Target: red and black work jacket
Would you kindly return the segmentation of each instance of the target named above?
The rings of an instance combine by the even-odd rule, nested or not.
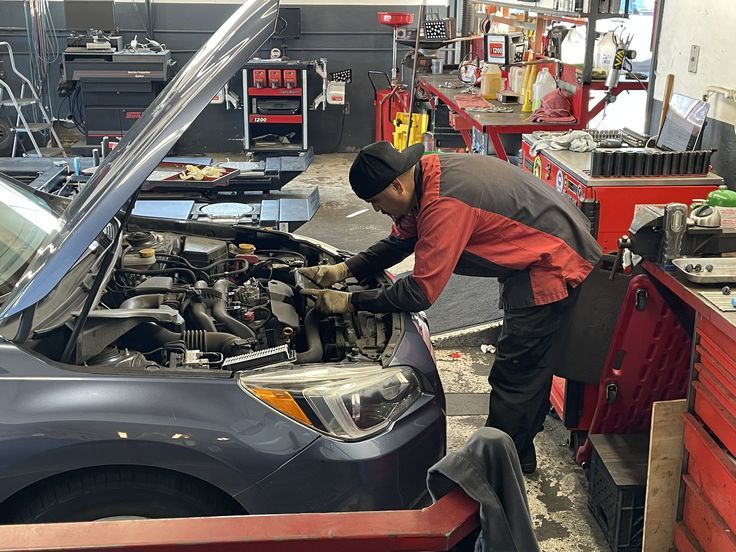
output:
[[[456,154],[425,155],[417,165],[415,173],[416,205],[412,213],[397,220],[389,236],[363,252],[347,260],[348,267],[359,280],[378,273],[415,253],[415,264],[412,274],[397,281],[388,288],[354,293],[351,300],[356,309],[374,312],[418,311],[428,308],[438,297],[453,273],[483,277],[497,277],[503,286],[502,305],[505,309],[521,308],[552,303],[568,297],[568,288],[575,288],[586,278],[601,257],[601,250],[591,234],[589,221],[569,199],[535,177],[510,164],[488,156]]]

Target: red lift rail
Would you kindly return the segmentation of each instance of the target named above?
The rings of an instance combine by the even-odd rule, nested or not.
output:
[[[236,551],[281,552],[307,551],[332,552],[448,551],[478,526],[478,504],[460,490],[455,490],[424,510],[416,510],[246,516],[208,518],[151,520],[108,521],[29,525],[0,526],[0,552],[49,552],[54,551],[77,552],[232,552]]]

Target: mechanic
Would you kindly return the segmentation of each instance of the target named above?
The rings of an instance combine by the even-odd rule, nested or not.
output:
[[[303,290],[303,294],[315,296],[318,310],[328,313],[343,313],[353,309],[374,312],[417,312],[428,308],[437,299],[452,274],[499,278],[504,321],[489,382],[491,386],[488,424],[512,436],[525,474],[536,471],[536,455],[533,441],[547,414],[561,320],[573,303],[579,288],[601,257],[601,251],[590,231],[589,221],[570,200],[530,174],[494,157],[468,154],[425,154],[420,143],[401,152],[385,141],[372,144],[361,150],[350,170],[350,183],[354,192],[376,210],[393,218],[391,235],[343,263],[301,269],[306,276],[325,288],[352,276],[360,280],[383,271],[415,253],[414,271],[387,288],[351,293],[331,289]]]

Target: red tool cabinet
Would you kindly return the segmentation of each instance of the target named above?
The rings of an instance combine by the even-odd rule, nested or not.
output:
[[[696,345],[693,357],[693,370],[688,412],[685,416],[685,457],[681,490],[680,516],[676,530],[676,547],[680,550],[736,551],[736,342],[706,316],[699,315],[696,327]]]
[[[650,262],[644,262],[644,268],[656,281],[677,299],[677,309],[695,314],[694,337],[688,392],[688,411],[684,416],[684,448],[682,473],[675,531],[675,548],[680,552],[736,552],[736,312],[723,312],[699,295],[698,288],[684,283]]]
[[[617,251],[617,240],[628,231],[636,204],[657,204],[678,202],[690,205],[693,199],[705,198],[708,193],[723,183],[723,179],[714,173],[696,176],[636,177],[589,177],[591,153],[543,150],[535,156],[531,154],[531,148],[539,140],[535,136],[526,134],[522,141],[523,169],[533,174],[565,195],[575,203],[591,221],[592,231],[605,253]]]

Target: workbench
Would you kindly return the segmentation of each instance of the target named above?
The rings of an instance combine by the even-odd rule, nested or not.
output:
[[[678,273],[667,272],[654,263],[647,261],[642,265],[646,273],[672,293],[683,309],[694,314],[694,346],[688,390],[688,408],[684,418],[684,457],[677,522],[675,529],[675,544],[678,551],[711,550],[724,552],[736,550],[736,458],[736,336],[736,311],[724,312],[698,293],[704,290],[717,290],[720,286],[704,286],[691,283]]]
[[[464,124],[454,127],[462,135],[466,144],[470,149],[472,141],[470,133],[471,129],[487,134],[499,159],[509,160],[501,141],[501,135],[510,134],[517,135],[541,131],[565,131],[573,129],[584,129],[590,120],[596,116],[606,105],[604,99],[590,106],[590,90],[603,90],[604,83],[598,82],[588,85],[567,85],[575,90],[570,100],[573,115],[578,119],[576,123],[530,122],[531,112],[521,112],[522,105],[516,103],[502,104],[497,101],[489,102],[496,107],[510,107],[514,111],[510,113],[493,113],[469,111],[459,107],[455,97],[464,93],[469,86],[462,83],[455,74],[429,74],[418,77],[417,87],[428,96],[435,98],[449,107],[451,111],[457,114]],[[626,81],[621,83],[610,93],[614,96],[624,90],[630,90],[641,86],[638,82]],[[570,73],[569,67],[563,70],[563,80]],[[444,87],[445,83],[451,83],[452,88]],[[574,66],[571,71],[574,75]]]
[[[565,131],[571,128],[582,128],[578,123],[553,124],[549,123],[536,123],[528,121],[531,113],[521,113],[521,104],[502,104],[497,101],[488,102],[497,107],[509,107],[513,109],[513,113],[491,113],[470,111],[460,108],[455,100],[456,96],[465,93],[468,87],[459,81],[457,75],[442,74],[438,75],[423,75],[418,80],[418,86],[428,95],[433,96],[446,105],[464,121],[466,125],[454,127],[461,134],[469,148],[471,143],[470,131],[471,127],[488,135],[498,157],[503,160],[508,159],[500,138],[504,134],[522,134],[537,131]],[[442,86],[448,82],[459,88],[447,88]]]

